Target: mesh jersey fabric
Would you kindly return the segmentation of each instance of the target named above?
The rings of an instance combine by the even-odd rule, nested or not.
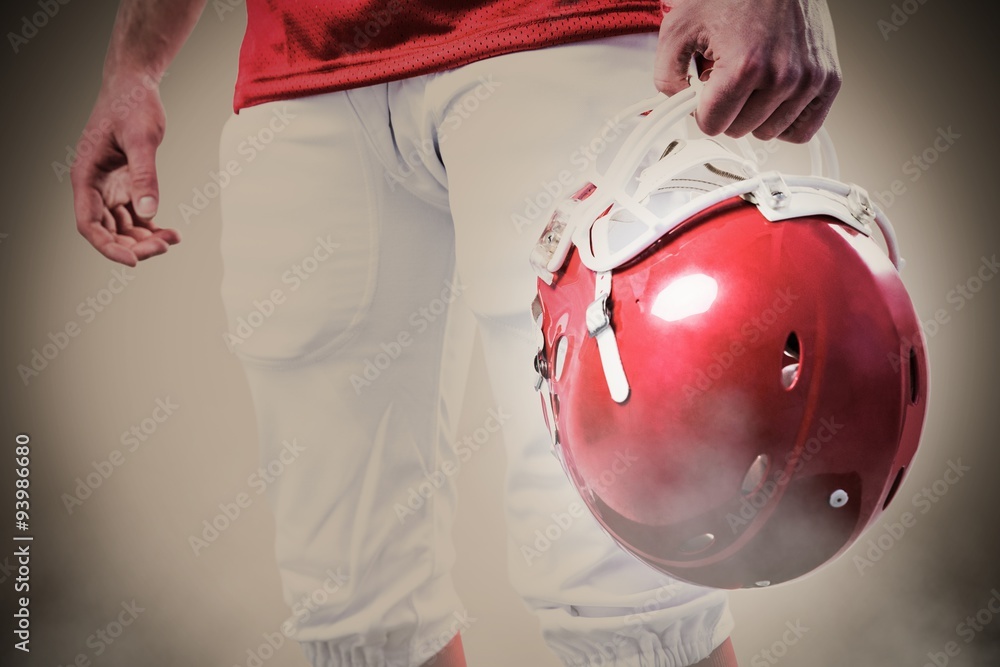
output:
[[[320,2],[293,0],[246,0],[248,25],[241,48],[234,102],[234,111],[258,104],[371,85],[449,69],[494,56],[584,40],[658,30],[662,15],[659,0],[627,0],[611,3],[606,0],[344,0]]]

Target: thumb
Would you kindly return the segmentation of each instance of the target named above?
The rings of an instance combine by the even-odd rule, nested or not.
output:
[[[153,217],[157,211],[159,197],[158,181],[155,162],[155,156],[159,141],[157,137],[150,133],[137,136],[133,135],[129,136],[125,139],[123,148],[127,159],[130,178],[130,197],[134,211],[140,218],[149,219]]]

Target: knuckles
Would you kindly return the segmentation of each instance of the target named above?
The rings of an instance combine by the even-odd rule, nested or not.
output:
[[[789,93],[798,89],[808,87],[814,80],[814,69],[802,66],[793,62],[786,65],[776,70],[773,74],[773,87],[776,91]]]
[[[679,75],[686,72],[691,50],[705,53],[708,48],[717,54],[715,71],[708,84],[715,92],[698,108],[697,124],[708,135],[742,136],[750,133],[762,140],[778,138],[795,143],[807,142],[821,126],[844,81],[832,42],[828,47],[825,27],[814,25],[810,31],[806,26],[787,24],[778,16],[753,10],[748,14],[744,5],[733,1],[731,12],[693,1],[682,3],[665,13],[661,24],[658,64],[654,79],[657,90],[673,95],[687,87],[687,82]],[[782,113],[795,117],[773,117],[760,121],[758,128],[749,127],[748,120],[738,121],[741,110],[733,107],[744,104],[755,90],[755,104],[761,104],[761,94],[775,110],[783,106]]]
[[[730,76],[738,82],[756,82],[767,76],[770,64],[762,53],[746,53],[738,58],[732,63]]]
[[[838,94],[843,84],[843,76],[841,71],[839,68],[835,68],[828,72],[824,82],[824,92],[832,98]]]

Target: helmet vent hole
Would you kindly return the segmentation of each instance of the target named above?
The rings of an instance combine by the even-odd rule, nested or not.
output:
[[[908,365],[909,371],[909,401],[911,405],[916,404],[920,390],[919,377],[919,369],[916,352],[914,348],[910,348],[909,353],[909,361]]]
[[[746,496],[757,492],[763,484],[768,468],[769,462],[769,458],[766,454],[758,455],[750,466],[743,480],[741,487],[742,494]]]
[[[894,479],[883,505],[883,511],[886,509],[894,497],[900,486],[904,475],[905,467],[901,467]]]
[[[568,348],[568,340],[566,336],[562,336],[558,341],[556,347],[554,374],[555,380],[560,380],[565,366],[565,362]]]
[[[687,540],[678,547],[678,551],[682,554],[687,555],[693,555],[704,551],[714,544],[715,540],[715,536],[711,533],[705,533],[691,538]]]
[[[795,385],[800,373],[800,361],[801,353],[800,342],[797,335],[794,331],[789,333],[787,338],[782,356],[781,371],[781,382],[783,387],[787,390],[791,390]]]

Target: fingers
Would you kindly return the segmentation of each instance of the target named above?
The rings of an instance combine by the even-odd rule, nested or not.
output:
[[[170,228],[162,228],[157,225],[151,220],[145,220],[139,217],[133,216],[134,230],[148,231],[149,235],[159,238],[169,245],[177,245],[181,240],[181,235],[177,230]],[[143,238],[149,237],[144,234]]]
[[[769,140],[779,137],[786,140],[801,143],[809,140],[821,126],[840,87],[841,82],[839,71],[825,72],[813,67],[802,68],[791,64],[777,69],[762,62],[745,62],[736,67],[716,66],[706,86],[697,115],[700,128],[708,135],[724,133],[732,137],[741,137],[751,133],[760,140]]]
[[[689,86],[688,76],[691,59],[697,49],[697,44],[690,33],[681,29],[671,21],[664,20],[661,25],[654,64],[654,82],[658,90],[668,95],[673,95],[685,89]]]
[[[730,124],[722,130],[729,136],[740,137],[752,132],[756,133],[767,123],[774,129],[771,139],[788,127],[816,91],[810,87],[810,75],[792,61],[775,70],[764,58],[754,61],[745,63],[735,76],[747,78],[754,89],[748,97],[737,110],[737,114]],[[717,103],[730,104],[733,100],[719,99]],[[789,113],[790,109],[795,109],[794,113]]]
[[[160,238],[168,245],[175,245],[181,241],[180,233],[173,229],[160,228],[151,220],[145,220],[136,216],[133,211],[131,205],[114,207],[111,211],[116,224],[115,229],[110,231],[116,231],[123,243],[126,239],[135,242],[140,242],[152,237]]]
[[[168,243],[159,237],[152,236],[135,244],[130,249],[140,261],[146,259],[166,253],[169,248]]]
[[[137,266],[138,258],[133,250],[117,242],[115,235],[106,229],[99,220],[97,221],[78,222],[77,228],[80,234],[96,249],[107,258],[113,261],[132,267]]]
[[[153,233],[154,236],[164,241],[168,246],[180,243],[181,239],[180,233],[176,230],[168,228],[156,228]]]
[[[766,141],[776,138],[791,127],[803,112],[810,98],[804,96],[782,102],[770,117],[765,120],[755,128],[751,128],[747,131],[752,133],[756,138]]]
[[[765,70],[761,62],[753,58],[735,62],[717,62],[704,88],[696,114],[696,119],[701,130],[711,137],[725,132],[733,136],[743,136],[736,121],[746,109],[747,114],[744,118],[743,122],[765,112],[769,113],[771,109],[773,94],[769,93],[759,94],[754,102],[748,105],[756,90],[761,84]]]
[[[172,230],[162,230],[150,221],[145,221],[135,217],[129,206],[117,206],[112,209],[108,215],[113,220],[114,228],[110,230],[113,234],[115,243],[124,247],[131,251],[138,261],[165,253],[171,245],[179,241],[179,235]]]
[[[695,118],[700,128],[709,137],[724,133],[734,138],[751,134],[763,140],[777,138],[800,143],[809,140],[820,128],[840,87],[841,79],[832,26],[825,2],[818,0],[747,3],[741,0],[716,0],[711,3],[680,3],[668,7],[665,2],[654,69],[654,80],[659,90],[671,96],[687,87],[688,67],[693,54],[704,54],[715,62],[703,89]]]
[[[833,101],[841,87],[841,76],[837,73],[827,81],[822,92],[811,100],[802,110],[794,121],[784,131],[777,135],[780,139],[796,143],[803,143],[810,140],[822,126],[831,108]]]
[[[809,140],[821,127],[841,86],[841,77],[838,71],[817,74],[812,70],[799,70],[794,67],[770,74],[764,64],[742,63],[735,67],[727,67],[720,63],[716,65],[704,89],[696,114],[698,125],[705,134],[712,136],[724,133],[735,138],[751,134],[764,141],[777,138],[796,143],[803,143]]]
[[[114,234],[107,228],[105,215],[111,216],[104,206],[100,193],[86,182],[86,171],[78,169],[71,173],[74,195],[74,208],[77,230],[91,245],[109,259],[130,266],[135,266],[138,260],[132,251],[116,242]]]
[[[728,136],[740,137],[752,132],[759,137],[758,131],[762,125],[779,115],[778,111],[785,105],[779,97],[768,94],[764,91],[758,89],[753,91],[735,119],[724,131]],[[792,115],[788,122],[794,119],[796,115]]]
[[[99,191],[83,185],[78,187],[74,183],[74,203],[77,220],[77,230],[92,246],[108,259],[132,267],[136,266],[139,261],[165,253],[171,245],[180,241],[177,231],[161,229],[152,223],[135,219],[125,206],[117,206],[110,210],[106,208]]]
[[[765,51],[755,50],[717,60],[701,79],[706,82],[696,115],[699,127],[706,135],[713,136],[723,133],[735,137],[743,136],[755,130],[772,116],[788,96],[792,95],[800,84],[801,74],[793,64],[776,73],[772,71],[769,55]],[[666,29],[662,26],[654,72],[657,88],[671,96],[687,87],[690,61],[697,53],[692,41],[683,41],[676,28]],[[796,116],[792,116],[782,128],[775,132],[775,136],[789,126]]]
[[[164,253],[170,246],[179,243],[181,239],[179,232],[173,229],[161,228],[151,220],[145,220],[136,216],[131,206],[123,206],[120,213],[121,221],[118,227],[119,241],[128,246],[140,255],[139,260]],[[139,244],[139,251],[135,250],[131,243]],[[150,254],[143,254],[147,248]]]
[[[664,38],[664,33],[676,32],[667,28],[665,22],[661,27],[661,35],[658,41],[657,53],[654,63],[654,82],[658,90],[668,95],[673,95],[689,87],[691,72],[691,60],[695,60],[696,68],[701,81],[707,81],[714,65],[714,61],[706,57],[698,48],[696,41],[685,41],[682,36],[669,35]]]
[[[78,231],[92,246],[110,260],[129,266],[136,266],[139,261],[165,253],[171,245],[180,242],[180,236],[175,230],[159,228],[151,219],[157,212],[159,194],[154,155],[163,135],[162,119],[152,112],[148,117],[133,114],[131,125],[123,129],[118,142],[109,135],[101,149],[74,164],[71,176],[74,194],[74,210]]]

